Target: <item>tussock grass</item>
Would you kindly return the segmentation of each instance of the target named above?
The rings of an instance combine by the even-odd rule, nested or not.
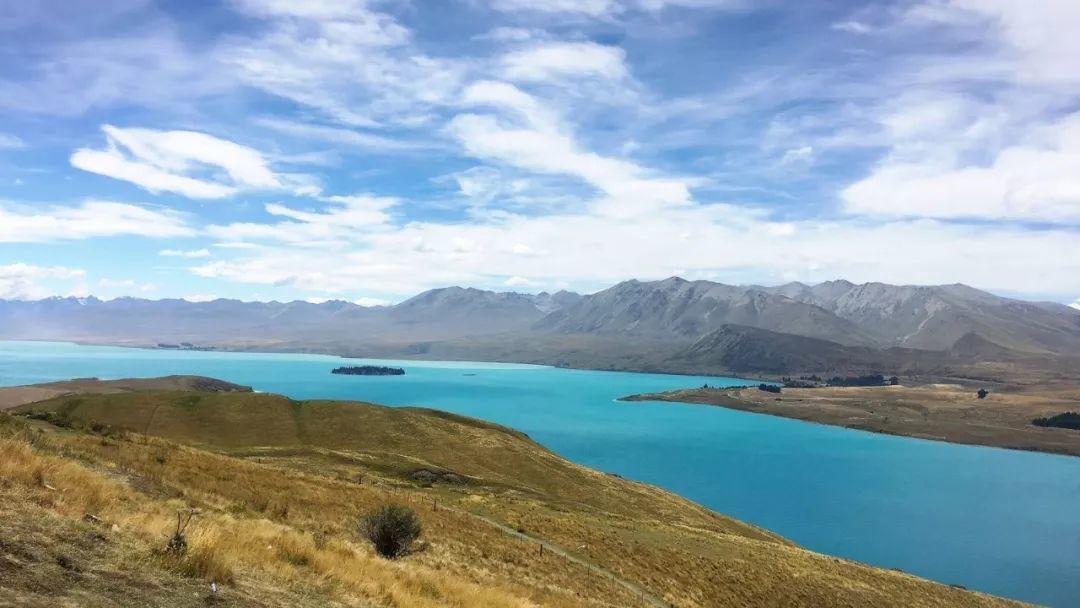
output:
[[[3,493],[7,499],[30,502],[77,520],[90,513],[142,538],[147,556],[160,566],[196,578],[231,585],[242,575],[273,581],[276,585],[304,587],[335,582],[341,599],[353,596],[382,605],[417,607],[449,605],[523,607],[532,604],[507,591],[468,583],[449,575],[418,566],[400,567],[388,564],[346,539],[336,539],[319,548],[312,534],[264,519],[237,519],[221,513],[203,513],[192,523],[188,550],[181,555],[169,555],[162,549],[175,525],[175,501],[157,502],[139,494],[120,481],[61,457],[37,453],[24,438],[0,438],[0,476],[3,480]]]
[[[464,512],[481,513],[557,544],[680,606],[1007,606],[1010,602],[808,552],[763,530],[721,516],[666,492],[571,464],[516,433],[485,423],[463,423],[452,416],[360,405],[281,402],[252,395],[205,395],[196,403],[172,393],[86,396],[76,405],[59,400],[34,407],[61,410],[78,423],[95,421],[125,431],[106,438],[78,428],[56,429],[39,420],[32,426],[0,415],[0,501],[10,498],[76,521],[90,513],[130,536],[138,555],[166,575],[220,582],[231,594],[269,605],[364,605],[405,607],[636,606],[640,600],[608,579],[550,553],[540,556],[534,543],[512,538]],[[408,505],[422,517],[425,550],[394,562],[379,558],[355,530],[360,516],[390,501]],[[179,509],[199,509],[188,531],[189,550],[181,556],[163,552]],[[423,487],[406,474],[419,466],[449,470],[469,476],[469,484]],[[146,408],[156,409],[150,429],[162,437],[144,436],[126,420],[147,423]],[[324,414],[333,430],[320,430],[317,422]],[[204,408],[214,400],[225,412]],[[259,440],[259,428],[272,429]]]

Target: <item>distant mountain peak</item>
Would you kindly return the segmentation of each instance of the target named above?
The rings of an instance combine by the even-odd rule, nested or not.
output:
[[[0,301],[0,337],[12,339],[63,339],[151,343],[326,344],[421,343],[506,333],[528,342],[523,332],[588,335],[587,339],[649,341],[671,345],[687,344],[729,325],[833,342],[844,346],[883,349],[894,347],[951,353],[1080,354],[1080,303],[1074,306],[1003,298],[960,283],[934,286],[895,285],[879,282],[856,284],[843,278],[811,285],[793,281],[780,286],[735,286],[674,276],[646,283],[633,278],[587,296],[565,290],[528,294],[455,286],[428,290],[394,306],[366,307],[341,300],[277,302],[246,302],[230,299],[194,302],[178,299],[151,300],[126,297],[104,302],[98,298],[54,297],[39,301]],[[729,328],[713,336],[714,341],[738,333],[742,336],[762,335]]]

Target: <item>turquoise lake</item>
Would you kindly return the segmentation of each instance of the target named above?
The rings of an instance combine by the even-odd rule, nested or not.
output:
[[[1080,606],[1080,458],[957,445],[874,434],[713,407],[664,403],[621,403],[614,399],[629,394],[695,386],[744,384],[736,379],[583,371],[524,365],[401,361],[408,374],[400,377],[339,376],[328,373],[344,360],[330,356],[146,350],[53,343],[0,342],[0,386],[81,377],[119,378],[187,374],[207,375],[298,398],[343,398],[397,405],[424,405],[482,418],[517,428],[570,460],[664,487],[731,516],[766,527],[814,550],[913,573],[939,581],[1057,607]]]

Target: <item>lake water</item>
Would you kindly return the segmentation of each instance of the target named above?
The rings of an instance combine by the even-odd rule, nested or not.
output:
[[[763,526],[812,549],[1010,597],[1060,607],[1080,606],[1080,458],[957,445],[874,434],[713,407],[664,403],[622,403],[614,400],[622,395],[696,386],[742,384],[734,379],[584,371],[511,364],[426,362],[379,362],[405,367],[408,375],[397,377],[340,376],[328,373],[344,360],[328,356],[144,350],[54,343],[0,342],[0,386],[91,376],[109,378],[193,374],[215,377],[298,398],[347,398],[396,405],[422,405],[482,418],[520,429],[553,450],[581,464],[662,486],[731,516]]]

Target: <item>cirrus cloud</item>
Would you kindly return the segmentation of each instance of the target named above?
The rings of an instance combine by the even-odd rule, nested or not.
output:
[[[177,130],[173,131],[133,128],[120,128],[106,124],[102,128],[107,140],[107,147],[103,149],[80,148],[69,158],[72,166],[86,171],[129,182],[152,192],[171,192],[198,199],[228,197],[244,189],[273,189],[282,187],[282,182],[269,167],[263,155],[254,149],[200,132]]]

